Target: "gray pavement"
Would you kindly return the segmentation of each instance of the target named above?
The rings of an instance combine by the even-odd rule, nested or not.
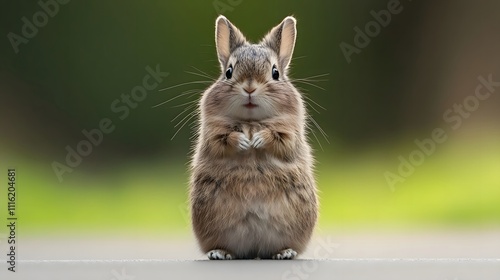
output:
[[[284,261],[255,260],[251,261],[208,261],[198,249],[191,235],[160,237],[120,234],[106,237],[100,236],[44,236],[19,238],[15,273],[9,272],[4,252],[6,243],[1,244],[0,267],[0,279],[105,279],[109,280],[156,279],[326,279],[382,279],[386,280],[395,279],[401,280],[424,279],[455,280],[500,279],[500,230],[462,231],[451,231],[400,232],[369,232],[318,231],[308,249],[298,260]]]
[[[343,279],[355,280],[359,279],[386,280],[461,280],[465,279],[476,280],[500,280],[500,259],[353,259],[324,259],[322,260],[303,260],[281,261],[264,260],[226,261],[198,261],[188,260],[184,261],[162,260],[88,261],[20,261],[18,272],[9,274],[5,271],[5,264],[0,265],[2,279],[42,279],[53,280],[60,279],[69,280],[89,279],[102,280],[165,279],[236,279],[240,280],[249,279]]]

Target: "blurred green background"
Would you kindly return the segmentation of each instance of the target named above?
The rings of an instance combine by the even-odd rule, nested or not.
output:
[[[16,167],[18,176],[18,215],[23,234],[47,234],[73,232],[147,232],[156,234],[183,233],[189,230],[187,203],[188,164],[193,132],[192,119],[172,138],[189,112],[183,104],[196,99],[209,84],[208,79],[190,72],[216,77],[220,74],[214,44],[214,20],[221,11],[252,41],[257,41],[288,14],[298,19],[298,35],[291,72],[293,79],[308,78],[309,83],[295,83],[309,97],[309,112],[329,137],[323,137],[316,126],[310,136],[317,160],[317,178],[321,199],[320,228],[499,228],[500,222],[500,87],[465,118],[459,128],[443,118],[443,114],[475,93],[479,76],[500,81],[500,1],[400,1],[402,12],[392,15],[390,23],[347,61],[339,45],[343,42],[355,46],[355,27],[362,29],[374,19],[370,11],[386,10],[389,1],[200,1],[94,1],[60,3],[59,11],[15,52],[7,34],[22,35],[23,16],[32,22],[34,14],[43,9],[36,1],[3,1],[0,15],[2,39],[0,43],[0,169],[5,181],[7,167]],[[62,183],[53,172],[52,162],[65,163],[66,145],[75,148],[85,137],[81,131],[97,128],[102,118],[110,118],[116,127],[71,173],[64,173]],[[405,180],[391,187],[385,177],[386,172],[397,174],[401,156],[406,159],[418,148],[413,141],[430,138],[435,128],[442,128],[448,136]],[[147,65],[170,74],[122,121],[110,107],[113,102],[143,82]],[[0,187],[1,219],[6,215],[6,187]],[[163,106],[154,106],[174,98]]]

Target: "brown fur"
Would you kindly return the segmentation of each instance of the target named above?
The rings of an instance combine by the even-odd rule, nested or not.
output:
[[[220,17],[217,21],[217,30],[225,29],[233,33],[222,36],[216,33],[218,53],[222,69],[226,69],[230,64],[234,66],[233,78],[227,80],[223,71],[221,77],[204,93],[200,102],[200,125],[194,154],[191,165],[190,198],[193,229],[201,248],[205,252],[218,249],[226,251],[234,258],[269,258],[288,247],[299,253],[304,250],[310,238],[317,219],[318,202],[313,174],[313,159],[306,135],[305,112],[302,97],[286,77],[287,68],[295,40],[295,19],[288,17],[268,35],[262,43],[257,45],[248,44],[238,30],[227,19]],[[245,115],[245,107],[232,108],[242,99],[242,87],[255,85],[259,88],[254,98],[263,109],[254,115]],[[245,149],[238,148],[242,138],[255,139],[257,134],[264,142],[262,146]],[[281,40],[293,45],[284,47],[286,53],[279,54],[280,48],[269,48],[273,44],[280,44]],[[271,70],[274,63],[280,71],[280,78],[277,82],[271,78]],[[238,45],[228,57],[218,48]],[[283,35],[280,27],[286,24],[290,31]],[[238,44],[227,42],[219,38],[229,38]]]

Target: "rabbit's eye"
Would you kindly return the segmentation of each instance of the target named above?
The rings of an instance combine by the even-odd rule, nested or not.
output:
[[[277,68],[276,69],[276,65],[273,65],[272,72],[272,77],[274,80],[278,80],[279,78],[279,72]]]
[[[228,66],[230,67],[227,69],[225,74],[227,79],[231,79],[232,77],[233,72],[233,68],[232,64]]]

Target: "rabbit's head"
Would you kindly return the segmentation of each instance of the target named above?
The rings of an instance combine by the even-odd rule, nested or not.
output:
[[[201,111],[203,116],[226,117],[237,120],[248,121],[260,121],[265,119],[283,115],[303,115],[303,102],[299,93],[287,78],[287,72],[294,48],[296,36],[296,20],[292,17],[287,17],[269,32],[259,44],[250,44],[238,29],[224,16],[219,16],[216,21],[216,30],[215,34],[217,54],[221,67],[221,75],[216,81],[203,95],[201,102]]]

